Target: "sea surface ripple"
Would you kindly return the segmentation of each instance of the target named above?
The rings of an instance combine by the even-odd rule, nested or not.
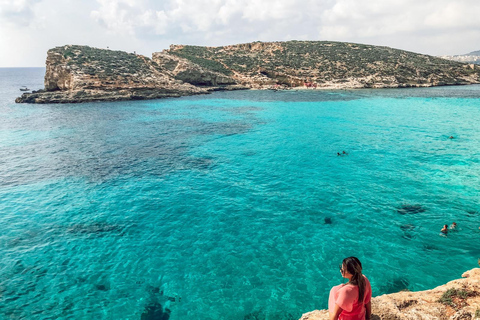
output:
[[[342,281],[337,265],[350,254],[359,257],[376,296],[404,289],[423,291],[454,279],[478,264],[480,229],[480,86],[426,88],[422,89],[327,91],[314,90],[217,92],[211,95],[147,101],[44,105],[14,104],[20,85],[41,89],[44,69],[0,69],[0,292],[0,318],[11,319],[268,319],[298,319],[302,313],[326,307],[329,289]],[[441,226],[456,222],[459,229],[441,237]]]

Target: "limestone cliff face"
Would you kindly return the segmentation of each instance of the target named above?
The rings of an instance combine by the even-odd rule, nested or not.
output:
[[[60,90],[68,90],[72,89],[73,79],[74,76],[67,64],[65,57],[61,53],[50,50],[47,54],[46,69],[44,84],[45,84],[45,90],[49,91]]]
[[[296,87],[304,85],[327,88],[377,88],[416,87],[459,84],[480,83],[480,66],[471,66],[430,56],[384,47],[350,43],[317,41],[289,41],[285,42],[258,42],[220,47],[180,46],[171,46],[167,53],[193,61],[200,66],[232,77],[239,83],[254,88],[264,88],[270,86]]]
[[[20,102],[43,103],[58,103],[96,101],[109,101],[139,99],[146,99],[181,96],[194,94],[207,93],[206,90],[187,83],[183,83],[174,78],[172,74],[166,71],[149,58],[139,55],[118,51],[100,49],[83,46],[68,45],[49,50],[47,54],[45,81],[45,90],[24,94],[15,101]]]
[[[459,279],[451,281],[446,284],[430,290],[415,292],[406,291],[379,296],[372,298],[372,320],[469,320],[480,319],[480,268],[476,268],[466,272],[462,275],[463,279]],[[303,315],[300,320],[329,320],[328,310],[317,310]]]
[[[188,60],[162,52],[157,52],[152,55],[152,60],[170,72],[175,79],[198,86],[211,86],[209,87],[222,86],[235,85],[236,81],[232,78],[220,73],[208,70]]]

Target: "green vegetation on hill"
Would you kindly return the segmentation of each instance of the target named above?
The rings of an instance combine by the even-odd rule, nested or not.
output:
[[[185,46],[182,51],[175,52],[175,55],[179,57],[184,58],[203,67],[204,68],[212,71],[221,73],[227,75],[231,75],[232,71],[228,69],[219,61],[215,60],[215,51],[210,51],[207,47],[195,46]]]
[[[286,75],[307,81],[312,81],[320,83],[327,81],[340,81],[353,78],[378,77],[377,81],[387,83],[392,80],[397,82],[416,85],[435,81],[439,84],[454,84],[462,81],[461,77],[475,76],[478,80],[479,70],[468,68],[464,64],[430,56],[384,47],[350,43],[317,41],[290,41],[265,43],[258,42],[222,47],[174,46],[167,52],[174,55],[185,58],[207,69],[228,75],[235,74],[240,74],[251,77],[260,74],[276,77],[280,74]]]
[[[65,58],[69,67],[78,72],[102,78],[121,76],[132,76],[139,73],[146,72],[150,72],[149,65],[144,62],[148,61],[151,64],[156,65],[156,63],[146,57],[121,51],[110,50],[94,48],[86,46],[71,45],[52,49],[52,51],[59,53]]]

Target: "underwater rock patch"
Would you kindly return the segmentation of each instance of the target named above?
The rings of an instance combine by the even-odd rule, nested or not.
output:
[[[416,237],[412,234],[407,232],[406,232],[402,235],[402,239],[403,238],[407,240],[410,240]]]
[[[384,294],[396,293],[397,292],[404,291],[408,290],[409,282],[406,278],[394,278],[396,279],[389,280],[385,285],[380,287],[380,291]]]
[[[415,214],[425,212],[426,210],[424,207],[418,204],[413,205],[407,204],[405,204],[398,208],[396,212],[402,215],[409,214]]]
[[[163,295],[163,290],[161,291],[159,287],[155,287],[155,286],[148,285],[147,288],[148,292],[150,292],[152,294],[158,294]]]
[[[424,243],[423,248],[425,251],[430,251],[437,250],[439,249],[435,246],[430,244],[425,244]]]
[[[195,158],[189,158],[185,163],[195,169],[205,170],[210,169],[215,165],[214,159],[210,157],[199,157]]]
[[[112,232],[123,234],[122,232],[124,228],[122,226],[109,224],[98,222],[100,223],[86,224],[77,224],[72,226],[67,229],[67,232],[75,234],[92,234],[99,235],[105,233],[114,233]]]
[[[406,231],[413,231],[416,227],[415,225],[411,224],[403,224],[405,225],[401,225],[400,228],[401,230]]]
[[[108,291],[109,289],[109,287],[105,285],[101,284],[95,284],[95,288],[100,291]]]
[[[165,312],[161,303],[155,302],[148,305],[147,305],[145,309],[141,315],[141,320],[168,320],[170,316],[171,311],[169,309],[165,309]]]
[[[254,311],[244,316],[244,320],[265,320],[266,316],[265,315],[262,311]]]
[[[324,219],[324,223],[327,224],[332,224],[332,218],[328,217],[325,217]]]
[[[246,152],[242,152],[242,155],[249,157],[252,156],[254,156],[259,152],[255,151],[244,151]]]

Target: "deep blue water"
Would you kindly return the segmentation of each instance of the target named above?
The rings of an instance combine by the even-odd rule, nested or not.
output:
[[[337,267],[343,258],[352,255],[361,258],[375,296],[404,289],[425,290],[459,277],[463,272],[476,266],[480,253],[480,86],[471,86],[389,90],[315,91],[240,91],[174,99],[129,102],[37,105],[13,103],[23,84],[32,89],[42,89],[44,68],[32,69],[0,69],[0,257],[0,319],[140,319],[143,312],[165,319],[168,308],[171,319],[298,319],[302,313],[326,307],[330,287],[342,281]],[[441,237],[441,226],[456,221],[459,229]],[[348,155],[336,156],[345,149]]]

